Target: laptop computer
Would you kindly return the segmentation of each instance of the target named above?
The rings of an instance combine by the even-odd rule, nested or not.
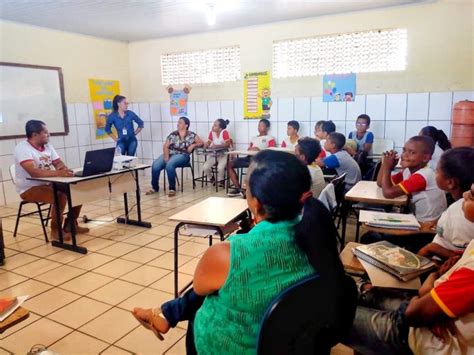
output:
[[[74,173],[74,176],[79,177],[85,177],[103,173],[108,172],[112,169],[115,152],[115,147],[111,148],[96,150],[86,152],[84,164],[83,169]]]

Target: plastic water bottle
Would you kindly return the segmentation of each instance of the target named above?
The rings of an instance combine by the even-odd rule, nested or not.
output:
[[[116,146],[115,152],[115,156],[119,156],[122,155],[121,149],[120,146]]]

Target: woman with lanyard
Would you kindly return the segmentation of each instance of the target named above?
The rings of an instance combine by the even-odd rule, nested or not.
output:
[[[178,121],[177,130],[173,131],[167,138],[163,147],[163,154],[153,162],[152,169],[152,189],[147,192],[146,195],[150,195],[159,191],[159,179],[161,171],[165,169],[168,177],[169,185],[169,196],[175,196],[176,192],[176,174],[175,169],[179,167],[184,167],[188,165],[190,161],[190,155],[196,147],[200,147],[204,144],[197,134],[189,130],[190,122],[187,117],[180,117]]]
[[[144,123],[134,112],[127,109],[128,103],[125,96],[116,95],[113,100],[113,112],[108,116],[105,128],[106,133],[117,143],[118,148],[119,146],[121,155],[135,156],[137,145],[136,135],[143,129]],[[112,132],[112,125],[114,126],[117,132],[117,138]],[[134,128],[133,121],[139,126],[135,130]]]

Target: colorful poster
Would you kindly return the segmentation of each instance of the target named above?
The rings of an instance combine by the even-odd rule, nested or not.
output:
[[[270,118],[270,112],[272,104],[270,85],[270,74],[269,70],[264,72],[260,72],[246,73],[244,76],[244,118],[249,119],[253,119]]]
[[[89,79],[90,98],[92,102],[95,126],[96,139],[103,139],[108,136],[105,130],[105,126],[108,115],[113,111],[112,103],[114,96],[120,94],[120,86],[119,81],[113,80],[93,79]]]
[[[334,74],[330,75],[324,75],[323,80],[323,102],[335,102],[354,101],[356,93],[356,74]]]
[[[188,94],[183,90],[173,90],[170,94],[170,112],[171,116],[187,116],[187,110]]]

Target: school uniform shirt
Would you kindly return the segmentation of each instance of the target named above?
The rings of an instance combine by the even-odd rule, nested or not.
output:
[[[436,168],[441,157],[441,156],[444,152],[439,146],[437,143],[435,146],[435,149],[431,159],[428,164],[428,168],[429,166],[432,170],[436,171]]]
[[[276,147],[276,143],[275,138],[269,135],[264,135],[266,136],[256,136],[252,138],[250,144],[250,148],[256,147],[260,149],[261,150],[271,147]]]
[[[117,131],[118,136],[118,140],[127,139],[131,137],[135,137],[135,130],[133,124],[134,121],[140,128],[144,128],[144,123],[133,111],[126,110],[123,118],[121,118],[117,110],[109,114],[106,123],[105,127],[105,131],[108,135],[112,133],[111,129],[113,125]]]
[[[353,139],[357,144],[357,151],[360,151],[364,149],[364,144],[368,143],[372,144],[374,140],[374,136],[372,132],[366,131],[361,139],[359,139],[357,135],[357,131],[353,131],[349,133],[348,139]]]
[[[318,198],[321,193],[321,192],[325,187],[325,182],[323,173],[322,169],[318,166],[310,165],[308,165],[308,169],[311,177],[311,189],[314,198]]]
[[[211,142],[212,142],[213,145],[220,145],[224,144],[231,139],[228,131],[225,129],[223,129],[220,133],[220,134],[218,137],[217,133],[211,130],[208,137],[208,141]]]
[[[455,330],[445,332],[445,340],[441,340],[431,332],[430,328],[410,328],[409,335],[409,346],[415,354],[434,354],[441,355],[464,354],[472,354],[474,351],[474,241],[471,241],[465,251],[461,259],[446,273],[439,278],[434,283],[434,288],[430,291],[430,295],[440,308],[453,322]]]
[[[341,150],[323,159],[326,168],[335,169],[338,175],[346,173],[345,180],[345,190],[347,191],[351,188],[358,182],[361,180],[361,171],[359,166],[355,160],[344,150]]]
[[[288,136],[287,138],[282,141],[281,146],[282,148],[295,149],[295,148],[298,143],[299,138],[298,136],[293,144]]]
[[[328,157],[332,154],[329,151],[325,150],[324,146],[326,141],[326,139],[322,139],[321,141],[320,139],[321,151],[321,152],[319,156],[317,157],[322,158]]]
[[[60,157],[51,144],[47,144],[42,147],[36,147],[26,140],[17,145],[14,150],[15,172],[15,184],[17,192],[21,195],[22,193],[35,186],[48,185],[46,182],[27,180],[32,176],[20,164],[30,161],[34,162],[35,166],[40,169],[47,170],[55,169],[53,163],[59,161]]]
[[[474,240],[474,223],[465,218],[464,213],[462,208],[464,200],[462,198],[450,205],[448,209],[443,213],[437,223],[437,233],[433,240],[433,243],[437,243],[445,248],[455,252],[462,253],[473,238]]]
[[[435,174],[433,170],[426,166],[412,174],[408,168],[405,169],[391,176],[392,183],[399,186],[406,195],[410,195],[410,207],[416,218],[421,222],[428,221],[432,221],[438,219],[447,207],[445,193],[439,189],[436,183]]]

